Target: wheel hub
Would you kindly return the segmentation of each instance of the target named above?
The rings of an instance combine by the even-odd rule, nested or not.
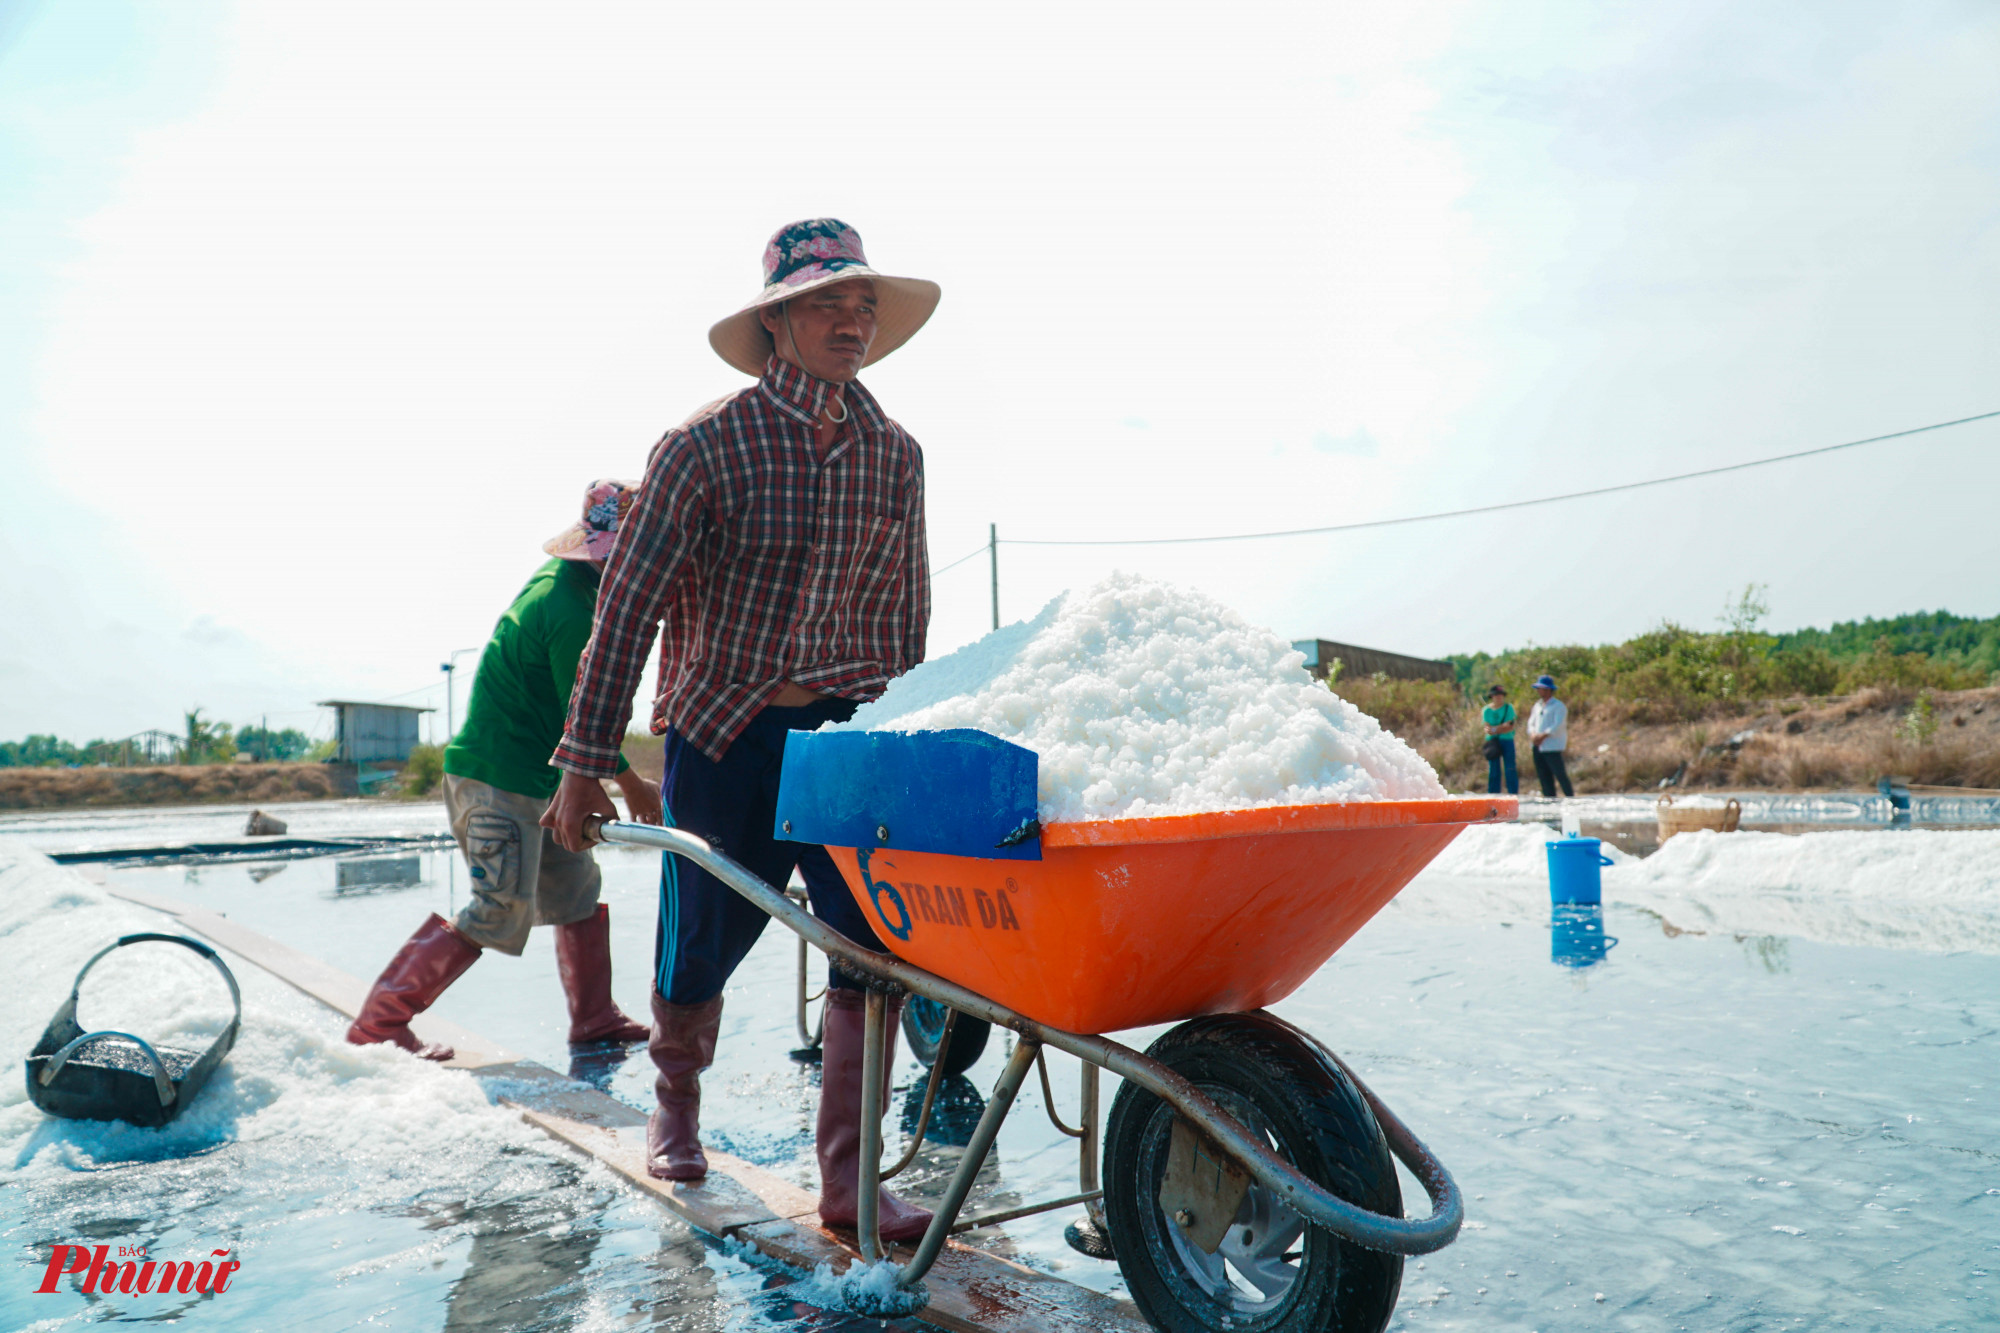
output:
[[[1253,1181],[1213,1255],[1187,1240],[1182,1227],[1162,1209],[1161,1224],[1187,1277],[1212,1299],[1248,1316],[1269,1312],[1282,1303],[1301,1272],[1300,1242],[1305,1226],[1303,1219],[1269,1190]],[[1222,1089],[1203,1088],[1250,1131],[1273,1143],[1267,1120],[1253,1106]]]

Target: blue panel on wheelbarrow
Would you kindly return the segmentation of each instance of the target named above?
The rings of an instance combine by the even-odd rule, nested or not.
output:
[[[1034,752],[975,729],[919,732],[791,732],[787,738],[774,834],[781,838],[844,847],[897,849],[999,859],[1041,860],[1036,798],[1038,758]]]

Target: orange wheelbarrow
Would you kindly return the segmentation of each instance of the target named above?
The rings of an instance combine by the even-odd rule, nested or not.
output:
[[[695,861],[868,985],[858,1247],[869,1264],[884,1256],[874,1214],[877,1184],[913,1159],[962,1020],[1011,1028],[1016,1042],[927,1232],[890,1293],[855,1283],[850,1306],[878,1318],[922,1308],[923,1279],[950,1235],[1057,1208],[1086,1208],[1067,1236],[1080,1251],[1118,1261],[1135,1302],[1152,1323],[1170,1330],[1381,1330],[1393,1315],[1405,1258],[1448,1246],[1463,1223],[1462,1197],[1442,1164],[1339,1058],[1311,1036],[1263,1010],[1295,990],[1468,824],[1516,817],[1511,796],[1271,807],[1207,814],[1039,825],[1034,753],[976,731],[797,733],[789,737],[778,807],[778,835],[826,845],[891,954],[859,947],[699,838],[679,830],[610,821],[595,829],[603,840],[661,848]],[[1078,1192],[1046,1203],[963,1219],[958,1215],[1022,1083],[1037,1070],[1053,1120],[1044,1046],[1082,1061],[1082,1126],[1056,1126],[1081,1142]],[[887,995],[905,992],[945,1016],[913,1144],[895,1169],[881,1170],[880,1069],[886,1047]],[[1402,1160],[1427,1191],[1430,1215],[1406,1218],[1393,1160]],[[1178,1021],[1142,1054],[1100,1034]],[[1100,1138],[1097,1124],[1099,1070],[1123,1080]]]

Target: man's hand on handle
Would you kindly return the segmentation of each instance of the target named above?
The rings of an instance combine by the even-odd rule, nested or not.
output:
[[[661,795],[657,787],[642,777],[634,770],[628,768],[615,779],[625,798],[628,811],[633,822],[658,825],[663,823],[663,808]]]
[[[582,852],[592,844],[585,835],[583,825],[586,817],[595,813],[608,820],[617,820],[617,809],[598,778],[566,771],[555,795],[540,820],[541,825],[551,831],[558,844],[569,852]],[[658,810],[658,797],[654,795],[654,810]]]

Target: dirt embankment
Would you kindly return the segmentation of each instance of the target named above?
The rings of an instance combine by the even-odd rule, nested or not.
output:
[[[1733,712],[1680,722],[1640,723],[1612,716],[1609,709],[1580,707],[1572,714],[1568,763],[1579,792],[1656,791],[1662,779],[1676,777],[1684,789],[1868,790],[1886,773],[1925,785],[2000,789],[2000,688],[1931,694],[1929,726],[1911,718],[1919,697],[1875,689],[1844,697],[1763,701]],[[262,764],[129,768],[0,768],[0,810],[298,801],[356,796],[353,768],[326,764]],[[1357,699],[1365,707],[1375,702],[1386,725],[1420,749],[1452,790],[1484,791],[1486,770],[1476,712],[1453,705],[1398,717],[1392,700]],[[627,737],[624,753],[642,775],[657,782],[662,768],[662,739],[636,733]],[[1533,791],[1535,782],[1523,732],[1517,745],[1525,790]]]
[[[352,766],[303,763],[275,763],[127,768],[0,768],[0,809],[41,809],[230,803],[270,803],[351,797],[357,794]]]
[[[1871,790],[1881,776],[1894,774],[1921,785],[2000,789],[2000,688],[1929,694],[1929,719],[1922,713],[1926,697],[1874,689],[1843,697],[1758,701],[1737,712],[1672,723],[1634,723],[1586,707],[1572,714],[1567,761],[1579,792],[1650,791],[1677,775],[1679,787],[1716,789]],[[1476,715],[1467,712],[1447,724],[1402,733],[1430,760],[1451,789],[1484,791],[1487,772]],[[1516,738],[1525,791],[1536,787],[1524,730]]]

